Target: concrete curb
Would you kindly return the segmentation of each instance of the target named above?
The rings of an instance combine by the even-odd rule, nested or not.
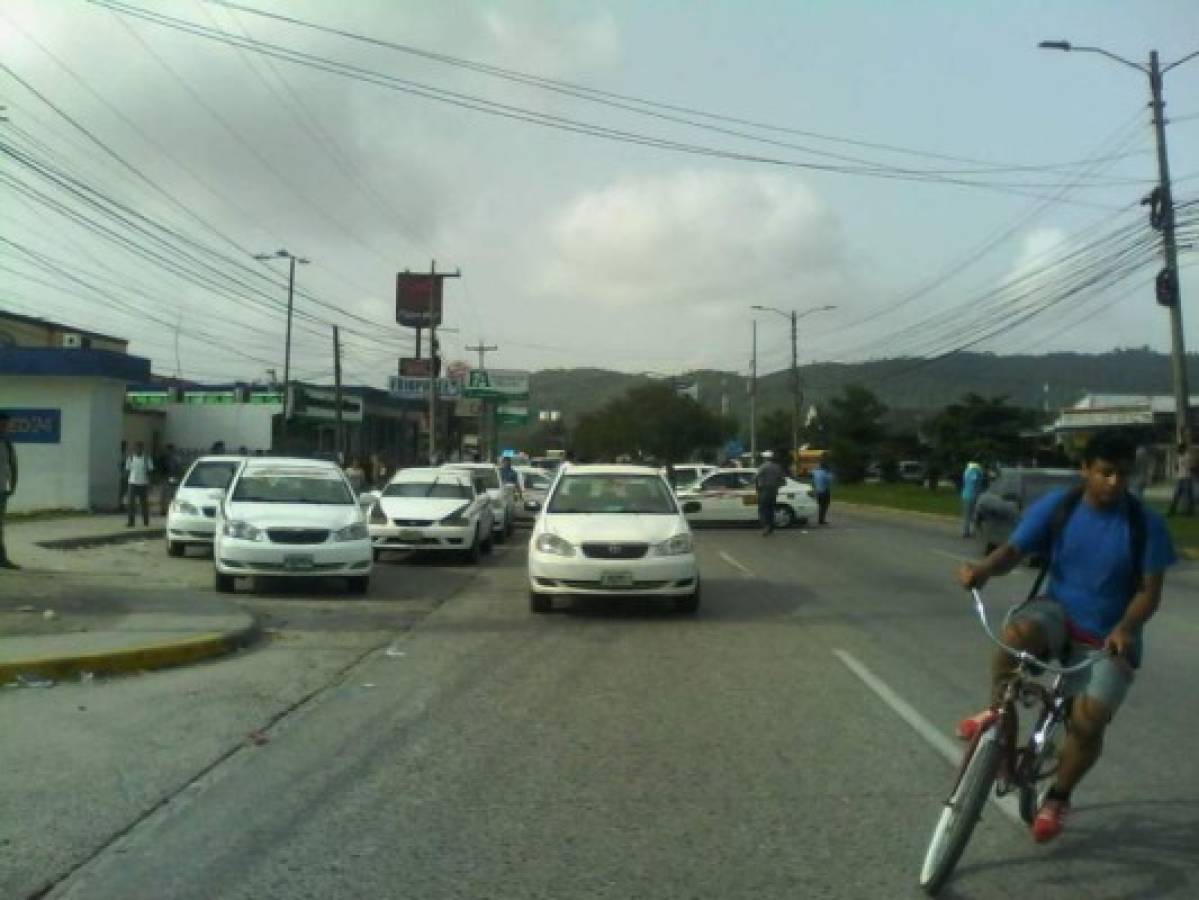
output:
[[[166,528],[148,528],[139,530],[70,538],[52,539],[35,542],[35,546],[46,549],[61,550],[73,550],[84,549],[142,541],[164,539]]]
[[[250,623],[242,628],[222,633],[215,632],[154,644],[148,644],[104,652],[52,657],[35,657],[0,663],[0,684],[7,684],[21,675],[37,676],[61,680],[86,672],[106,675],[155,670],[194,663],[224,655],[253,644],[261,637],[261,626],[257,617],[251,617]]]

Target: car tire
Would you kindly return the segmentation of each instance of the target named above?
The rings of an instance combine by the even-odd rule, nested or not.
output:
[[[494,542],[499,543],[505,543],[507,536],[505,530],[501,528],[500,530],[492,530],[492,537]]]
[[[484,554],[491,554],[494,549],[494,537],[490,529],[488,529],[487,536],[482,542],[481,549]]]
[[[221,573],[217,571],[214,578],[214,588],[219,593],[233,593],[235,590],[235,581],[234,576]]]
[[[678,598],[675,602],[675,607],[678,612],[684,614],[693,615],[698,612],[700,606],[701,596],[701,589],[698,581],[696,587],[691,594]]]
[[[774,521],[774,529],[779,530],[786,529],[792,527],[796,521],[796,517],[794,512],[790,506],[784,504],[780,504],[775,508]]]
[[[537,614],[543,614],[551,612],[552,608],[552,600],[550,596],[531,590],[529,592],[529,604],[531,612]]]
[[[171,557],[182,557],[185,553],[186,545],[181,542],[171,541],[167,540],[167,554]]]
[[[354,596],[363,596],[367,594],[369,589],[370,580],[370,576],[352,576],[347,578],[348,592]]]
[[[478,527],[477,527],[470,547],[462,551],[462,557],[465,562],[469,564],[478,564],[481,558],[482,552],[482,543]]]

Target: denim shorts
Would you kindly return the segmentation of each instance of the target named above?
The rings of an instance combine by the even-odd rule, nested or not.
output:
[[[1077,664],[1092,656],[1098,655],[1103,657],[1086,669],[1066,677],[1064,687],[1066,696],[1083,695],[1097,702],[1113,715],[1122,703],[1134,678],[1134,669],[1127,660],[1110,656],[1100,647],[1094,647],[1069,638],[1064,608],[1051,598],[1044,597],[1028,602],[1011,617],[1010,622],[1030,621],[1036,624],[1045,635],[1051,656],[1068,666]],[[1135,655],[1139,656],[1139,646]]]

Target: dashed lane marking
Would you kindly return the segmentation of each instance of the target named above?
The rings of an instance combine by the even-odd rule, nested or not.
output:
[[[724,551],[718,551],[718,555],[731,566],[741,572],[746,578],[756,578],[755,573]]]

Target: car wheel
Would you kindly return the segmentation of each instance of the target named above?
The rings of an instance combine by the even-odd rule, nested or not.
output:
[[[494,549],[494,537],[489,528],[486,537],[482,542],[481,547],[483,554],[491,554]]]
[[[217,571],[214,578],[214,587],[217,592],[222,593],[233,593],[235,589],[234,576],[223,574]]]
[[[494,541],[500,543],[505,543],[507,536],[506,531],[502,528],[499,530],[492,530],[492,536]]]
[[[480,560],[482,553],[482,542],[480,536],[479,530],[477,527],[470,547],[463,551],[462,555],[465,562],[472,564],[477,564]]]
[[[529,600],[530,612],[538,614],[549,613],[552,608],[552,600],[550,596],[531,590],[529,592]]]
[[[348,590],[351,595],[360,596],[366,595],[369,589],[370,576],[353,576],[347,578]]]
[[[695,590],[690,594],[677,599],[675,602],[675,607],[678,612],[685,614],[696,614],[699,608],[701,597],[701,589],[698,581]]]
[[[186,545],[180,542],[172,541],[167,540],[167,552],[169,557],[179,557],[184,556]]]
[[[775,510],[774,517],[774,525],[775,529],[784,529],[789,528],[795,524],[796,518],[795,514],[791,507],[786,505],[778,505]]]

